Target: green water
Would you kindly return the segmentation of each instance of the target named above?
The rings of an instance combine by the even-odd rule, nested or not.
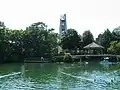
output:
[[[110,64],[102,65],[98,63],[92,63],[92,62],[88,64],[78,64],[80,63],[74,64],[64,64],[66,63],[60,64],[55,64],[47,63],[49,64],[43,63],[44,64],[36,63],[16,64],[6,64],[0,65],[0,90],[120,90],[120,64]]]

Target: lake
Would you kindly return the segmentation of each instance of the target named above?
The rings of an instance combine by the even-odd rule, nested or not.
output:
[[[56,63],[33,63],[15,64],[1,64],[0,67],[0,90],[120,90],[120,64],[101,64],[97,62],[91,62],[87,64],[73,63],[64,63],[60,64]]]

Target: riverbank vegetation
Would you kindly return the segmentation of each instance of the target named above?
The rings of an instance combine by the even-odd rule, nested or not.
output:
[[[71,58],[71,55],[74,54],[83,54],[83,50],[82,52],[84,46],[89,44],[93,42],[94,41],[99,44],[103,46],[105,49],[104,48],[104,53],[115,54],[120,54],[120,27],[114,29],[112,32],[108,29],[104,31],[104,33],[98,35],[98,36],[95,40],[92,34],[89,30],[84,31],[83,35],[78,34],[77,30],[73,29],[68,29],[67,32],[60,35],[57,33],[55,33],[53,28],[49,29],[45,23],[41,22],[34,23],[27,27],[26,28],[25,30],[15,30],[7,28],[7,26],[5,26],[4,22],[0,22],[0,61],[1,63],[6,62],[21,62],[25,59],[23,58],[28,58],[33,57],[31,58],[38,57],[43,57],[47,59],[47,60],[51,60],[55,57],[53,56],[61,55],[65,55],[65,56],[64,60],[68,61],[67,57]],[[58,53],[59,51],[58,47],[60,47],[62,48],[62,52]],[[66,53],[70,53],[71,54],[66,54]]]
[[[0,62],[11,62],[16,61],[14,62],[19,62],[23,61],[24,58],[31,57],[43,57],[50,58],[51,61],[52,56],[56,55],[57,51],[56,50],[58,49],[56,49],[58,45],[57,44],[57,38],[58,34],[53,32],[54,29],[47,29],[47,28],[46,24],[42,23],[43,22],[34,23],[30,26],[25,29],[27,30],[12,30],[8,28],[7,29],[3,22],[1,22],[0,25]]]

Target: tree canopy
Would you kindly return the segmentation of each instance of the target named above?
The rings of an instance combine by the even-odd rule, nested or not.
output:
[[[91,30],[86,30],[85,32],[84,30],[83,37],[83,46],[85,46],[93,42],[94,40],[94,38],[91,32],[89,31]]]
[[[62,48],[65,49],[71,50],[75,50],[79,47],[81,39],[76,30],[74,29],[68,29],[67,32],[63,33],[61,41]]]
[[[115,54],[120,54],[120,41],[111,41],[110,45],[111,46],[107,49],[108,53]]]
[[[5,61],[9,62],[10,60],[14,61],[15,60],[20,61],[18,60],[22,60],[27,57],[45,57],[50,58],[55,54],[57,53],[57,40],[58,34],[53,32],[53,29],[47,29],[47,25],[45,23],[41,22],[36,22],[38,23],[33,23],[33,24],[26,28],[26,30],[11,30],[4,27],[6,26],[2,23],[0,26],[0,58],[1,62],[5,62]]]

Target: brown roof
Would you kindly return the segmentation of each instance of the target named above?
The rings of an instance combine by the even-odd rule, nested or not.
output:
[[[96,42],[93,42],[89,44],[82,48],[87,49],[103,49],[104,47],[95,43]]]

